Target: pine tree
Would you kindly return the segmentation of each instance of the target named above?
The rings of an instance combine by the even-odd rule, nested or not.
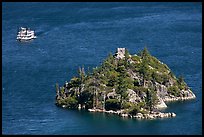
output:
[[[142,59],[143,59],[149,56],[150,54],[146,46],[143,51],[142,50],[141,55]]]
[[[80,66],[78,72],[80,79],[81,83],[84,83],[85,75],[84,67],[82,65],[81,69]]]
[[[156,105],[158,98],[157,100],[156,92],[155,91],[151,89],[152,90],[148,89],[146,95],[146,99],[145,100],[147,108],[151,111],[154,109],[152,108]]]

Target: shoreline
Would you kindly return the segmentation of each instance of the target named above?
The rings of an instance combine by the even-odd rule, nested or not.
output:
[[[135,118],[138,119],[150,119],[165,118],[169,118],[174,117],[177,115],[173,112],[164,112],[166,113],[160,112],[155,112],[153,111],[147,114],[137,113],[136,115],[132,115],[124,113],[122,112],[125,110],[120,110],[116,111],[110,110],[109,111],[98,109],[88,109],[89,112],[100,112],[112,114],[116,114],[121,117]]]
[[[186,97],[172,97],[174,98],[170,97],[166,97],[162,100],[165,102],[170,102],[177,101],[181,101],[194,99],[197,97],[192,93],[191,92],[192,96]]]
[[[104,113],[113,114],[117,115],[121,117],[132,118],[141,119],[139,120],[144,119],[149,119],[151,120],[161,118],[169,118],[176,117],[176,114],[173,112],[168,112],[152,111],[150,112],[145,114],[141,113],[137,113],[136,115],[131,115],[124,112],[125,110],[123,109],[115,111],[113,110],[105,110],[94,108],[90,109],[87,110],[90,112],[100,112]],[[169,102],[182,101],[187,100],[191,100],[196,98],[196,97],[191,91],[191,96],[185,97],[168,97],[166,96],[165,98],[161,99],[164,104],[163,105],[165,104],[166,107],[162,107],[162,108],[166,108],[167,107],[165,103]],[[60,107],[65,108],[66,108],[66,105],[63,105]],[[161,108],[157,106],[157,107],[161,109]],[[162,106],[161,103],[160,106]],[[80,111],[80,108],[79,109]]]
[[[138,113],[135,115],[131,115],[126,113],[122,113],[124,112],[124,110],[120,110],[116,111],[110,110],[106,111],[108,110],[94,109],[88,109],[89,112],[101,112],[111,114],[116,114],[121,117],[126,117],[140,119],[150,119],[165,118],[169,118],[174,117],[177,115],[173,112],[154,112],[154,111],[147,114]],[[192,96],[188,97],[166,97],[162,100],[165,102],[172,102],[181,100],[181,101],[194,99],[197,97],[192,93],[191,92]]]

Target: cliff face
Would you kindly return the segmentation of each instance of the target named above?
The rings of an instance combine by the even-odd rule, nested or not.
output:
[[[115,55],[110,54],[103,62],[100,66],[93,69],[93,72],[89,72],[88,71],[86,75],[83,68],[79,68],[79,76],[71,79],[70,82],[67,82],[61,87],[56,86],[57,95],[56,96],[56,104],[59,106],[76,109],[76,108],[95,109],[106,111],[111,110],[116,111],[123,110],[123,114],[133,115],[142,114],[146,114],[157,111],[161,108],[168,107],[164,102],[170,101],[192,99],[196,97],[187,85],[182,77],[177,78],[171,71],[166,64],[161,62],[150,54],[146,48],[137,55],[130,55],[125,48],[118,48]]]

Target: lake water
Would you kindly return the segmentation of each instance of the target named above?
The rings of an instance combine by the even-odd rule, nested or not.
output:
[[[3,2],[2,5],[2,133],[7,134],[108,134],[202,134],[202,7],[201,3],[115,3],[39,3],[7,3]],[[58,82],[61,86],[66,80],[68,81],[74,76],[76,76],[78,67],[84,65],[85,69],[98,66],[109,53],[114,53],[117,47],[124,47],[128,49],[131,54],[137,53],[146,46],[151,54],[169,66],[176,76],[182,75],[197,97],[196,100],[172,103],[168,104],[167,112],[174,112],[178,115],[174,118],[151,120],[140,120],[123,118],[109,114],[102,114],[80,111],[63,109],[55,106],[55,83]],[[17,27],[26,26],[36,30],[38,38],[30,42],[22,43],[16,41]]]

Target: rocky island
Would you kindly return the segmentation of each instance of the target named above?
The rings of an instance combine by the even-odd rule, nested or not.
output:
[[[75,109],[85,109],[91,112],[95,112],[112,113],[124,117],[128,117],[140,119],[150,119],[170,117],[174,117],[177,115],[172,112],[161,112],[161,109],[167,107],[166,102],[170,101],[185,100],[192,99],[196,98],[192,91],[187,85],[182,77],[180,76],[177,78],[169,68],[169,67],[150,54],[147,48],[134,55],[130,55],[127,49],[123,48],[117,48],[117,52],[113,55],[110,53],[106,59],[102,62],[101,66],[94,68],[91,73],[89,70],[86,74],[84,68],[79,68],[78,75],[77,77],[73,77],[69,82],[67,82],[61,87],[56,83],[56,105],[64,108]]]

